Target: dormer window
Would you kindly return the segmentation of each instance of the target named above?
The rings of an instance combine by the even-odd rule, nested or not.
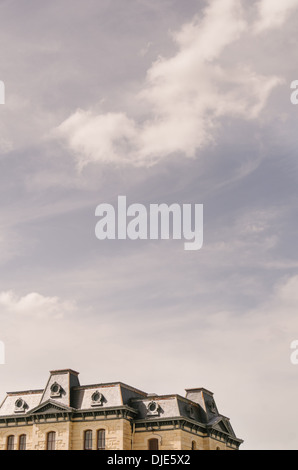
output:
[[[103,394],[98,391],[96,391],[92,394],[91,399],[91,406],[102,406],[104,399]]]
[[[159,415],[160,408],[159,404],[155,401],[151,401],[147,406],[147,414],[150,415]]]
[[[208,407],[210,412],[214,414],[216,414],[216,408],[215,403],[213,399],[211,399],[207,404]]]
[[[189,405],[188,407],[187,405],[187,411],[189,415],[190,418],[195,419],[195,412],[193,406]]]
[[[59,398],[61,396],[62,392],[62,387],[56,382],[52,384],[50,388],[51,395],[51,398]]]
[[[25,401],[21,398],[20,398],[16,400],[15,404],[15,408],[14,412],[17,413],[23,413],[27,407],[27,405]]]

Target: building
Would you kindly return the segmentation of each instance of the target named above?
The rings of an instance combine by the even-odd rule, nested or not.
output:
[[[228,419],[219,413],[212,393],[204,388],[190,389],[186,390],[186,397],[175,395],[165,395],[161,396],[146,393],[120,382],[80,386],[78,372],[69,369],[51,371],[45,389],[13,392],[8,392],[0,407],[0,450],[158,450],[237,450],[243,441],[237,438]]]

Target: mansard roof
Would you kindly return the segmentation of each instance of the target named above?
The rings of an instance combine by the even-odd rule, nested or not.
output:
[[[204,388],[198,388],[186,389],[186,397],[177,394],[163,395],[149,394],[121,382],[99,383],[88,385],[81,385],[78,377],[79,373],[71,369],[52,370],[46,385],[44,389],[15,392],[8,392],[0,407],[0,419],[16,419],[26,417],[51,414],[68,414],[75,417],[84,413],[109,413],[113,410],[127,410],[138,426],[169,420],[182,420],[206,430],[210,429],[214,432],[223,433],[235,440],[241,442],[236,436],[230,423],[229,419],[219,413],[212,392]]]

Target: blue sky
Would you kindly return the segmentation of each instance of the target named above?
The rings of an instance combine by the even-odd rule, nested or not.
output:
[[[297,367],[290,363],[290,343],[298,338],[297,305],[298,298],[297,217],[297,107],[290,103],[290,84],[296,77],[298,0],[261,0],[249,2],[230,0],[191,1],[103,0],[36,2],[0,1],[0,78],[6,86],[6,103],[0,107],[0,309],[1,323],[0,338],[6,345],[6,364],[1,366],[0,392],[44,386],[49,369],[70,367],[81,372],[81,383],[121,380],[149,392],[184,394],[184,388],[204,386],[214,392],[220,412],[229,417],[237,435],[245,441],[243,448],[297,449]],[[204,203],[204,248],[190,253],[183,250],[181,241],[99,241],[95,236],[95,207],[101,203],[117,204],[118,195],[126,195],[129,203]],[[284,412],[285,401],[291,405],[290,413]]]

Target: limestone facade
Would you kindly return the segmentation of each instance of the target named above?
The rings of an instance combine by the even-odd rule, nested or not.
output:
[[[80,386],[77,372],[70,369],[52,371],[44,389],[8,393],[0,406],[0,450],[237,450],[243,441],[236,436],[228,418],[219,413],[212,393],[204,388],[190,389],[186,390],[186,398],[179,395],[151,395],[119,382]]]

